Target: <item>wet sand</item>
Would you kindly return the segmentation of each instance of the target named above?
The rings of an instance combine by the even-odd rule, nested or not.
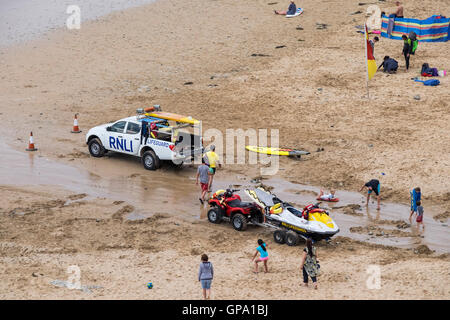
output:
[[[0,144],[3,151],[0,170],[0,175],[11,184],[18,186],[32,186],[39,185],[43,188],[51,187],[56,184],[71,192],[84,193],[91,198],[106,198],[118,201],[126,201],[133,205],[133,209],[126,218],[132,220],[147,218],[155,213],[154,206],[159,207],[157,212],[171,214],[181,218],[205,219],[208,205],[200,206],[199,200],[199,187],[195,185],[195,166],[184,166],[182,170],[166,165],[162,170],[155,172],[145,172],[139,161],[132,157],[119,154],[112,154],[105,159],[94,159],[102,162],[102,174],[93,174],[98,166],[81,169],[40,157],[36,154],[16,151],[4,144]],[[371,243],[414,249],[419,245],[425,245],[439,253],[450,253],[450,244],[448,240],[448,225],[431,218],[444,210],[439,206],[428,211],[424,219],[426,230],[419,233],[414,225],[406,227],[409,222],[409,206],[384,201],[380,210],[376,210],[376,204],[372,200],[369,206],[365,206],[365,197],[359,193],[337,190],[340,201],[336,203],[321,202],[321,206],[328,209],[340,228],[339,235]],[[231,186],[240,190],[239,193],[244,201],[249,201],[243,190],[247,188],[253,189],[263,184],[281,199],[302,208],[308,204],[317,202],[316,197],[321,188],[289,182],[278,178],[255,180],[243,175],[225,175],[219,172],[215,178],[213,190],[225,189]],[[353,227],[363,227],[377,225],[382,229],[374,233],[364,232],[363,234],[351,232]],[[115,176],[109,172],[125,165],[130,169],[126,172],[137,172],[124,176]],[[7,168],[7,163],[15,163],[14,168]],[[400,232],[401,237],[396,237],[392,230]]]
[[[324,242],[317,243],[318,256],[321,264],[322,274],[319,278],[319,291],[301,287],[301,277],[298,271],[302,246],[291,247],[274,243],[271,232],[263,228],[250,228],[244,232],[233,231],[229,224],[212,225],[206,220],[189,221],[178,216],[158,213],[160,208],[154,208],[152,217],[133,221],[125,218],[133,208],[133,202],[122,202],[109,199],[89,199],[83,194],[77,194],[49,187],[44,191],[33,188],[0,187],[0,191],[7,201],[3,203],[0,215],[0,299],[201,299],[201,288],[196,278],[201,254],[206,252],[215,266],[212,299],[304,299],[305,294],[311,299],[448,299],[450,292],[448,273],[450,261],[449,254],[437,255],[420,246],[416,251],[363,243],[343,237],[334,237],[329,245]],[[268,274],[260,273],[257,277],[253,274],[251,260],[258,237],[267,241],[270,258]],[[54,285],[68,282],[67,268],[73,265],[80,267],[82,290],[70,289]],[[381,268],[381,289],[370,289],[366,286],[368,266],[376,264]],[[153,282],[153,290],[147,289],[146,282]]]
[[[331,11],[330,3],[304,2],[305,13],[294,20],[272,15],[274,7],[261,0],[251,3],[228,0],[184,2],[169,0],[114,13],[101,19],[84,23],[80,31],[57,30],[28,43],[1,49],[0,92],[0,133],[5,156],[0,159],[2,204],[0,217],[1,257],[1,298],[139,298],[156,299],[201,298],[195,276],[200,253],[208,252],[218,268],[214,299],[236,299],[235,286],[242,287],[237,297],[259,299],[302,298],[306,292],[313,298],[376,299],[449,299],[448,253],[448,221],[444,213],[450,210],[447,178],[450,174],[450,155],[445,153],[450,133],[448,76],[437,89],[411,84],[409,79],[426,59],[433,67],[446,68],[448,43],[422,44],[409,73],[400,70],[396,76],[377,75],[371,83],[371,102],[363,98],[364,71],[362,43],[353,25],[362,24],[362,17],[349,17],[349,13],[362,8],[357,1],[345,1]],[[244,233],[235,232],[227,223],[216,227],[205,220],[195,195],[194,168],[175,169],[168,166],[156,172],[145,171],[138,160],[116,154],[96,160],[89,156],[83,137],[89,127],[134,114],[135,108],[160,103],[166,111],[188,114],[203,120],[203,128],[279,128],[282,145],[312,151],[301,161],[281,158],[279,177],[263,181],[288,200],[302,205],[314,199],[312,192],[331,187],[338,188],[342,202],[331,206],[344,207],[332,211],[346,238],[336,236],[329,247],[319,244],[323,274],[319,291],[300,291],[297,269],[300,249],[274,244],[270,231],[255,227]],[[409,188],[421,185],[426,207],[424,238],[417,237],[413,228],[396,228],[408,215]],[[258,237],[266,238],[270,248],[272,273],[254,278],[249,261]],[[218,173],[215,187],[246,183],[259,174],[259,166],[229,166]],[[353,192],[372,176],[382,180],[382,209],[378,214],[372,202],[366,212],[362,203],[363,196]],[[50,281],[67,279],[66,268],[74,263],[81,267],[83,285],[100,285],[89,294],[54,286]],[[410,1],[408,11],[420,18],[448,9],[445,1]],[[383,273],[382,290],[368,290],[365,286],[367,265],[381,264]],[[382,39],[374,52],[378,58],[387,52],[401,63],[401,42]],[[34,132],[38,153],[23,155],[30,129]],[[74,112],[78,112],[82,135],[70,134]],[[316,29],[317,22],[330,24],[327,30]],[[153,280],[156,289],[148,290],[144,284]],[[432,215],[441,216],[444,222],[432,219]],[[412,98],[419,93],[420,103]],[[175,271],[166,271],[169,263]]]
[[[80,13],[81,23],[90,20],[95,20],[112,12],[123,10],[127,8],[140,6],[147,3],[152,2],[156,0],[98,0],[94,1],[84,0],[41,0],[37,1],[27,0],[3,0],[0,4],[0,47],[4,47],[28,41],[45,35],[52,31],[66,26],[66,21],[73,12],[67,13],[67,7],[75,5],[80,8]]]

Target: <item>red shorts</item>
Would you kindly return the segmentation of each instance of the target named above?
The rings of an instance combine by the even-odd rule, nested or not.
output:
[[[202,191],[208,191],[208,184],[204,183],[200,183]]]
[[[418,215],[416,219],[416,222],[422,222],[423,218],[423,216],[422,215]]]

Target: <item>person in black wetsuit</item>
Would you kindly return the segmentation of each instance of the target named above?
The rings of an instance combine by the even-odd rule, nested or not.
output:
[[[403,50],[402,52],[405,58],[406,66],[406,70],[410,69],[409,68],[409,64],[410,56],[412,52],[412,43],[411,39],[407,39],[409,38],[405,35],[402,35],[402,38],[404,42]]]
[[[371,194],[373,192],[376,194],[377,198],[377,208],[379,211],[380,207],[380,189],[381,185],[378,179],[372,179],[361,187],[360,192],[365,188],[367,188],[367,200],[366,205],[368,205]]]
[[[291,1],[291,4],[289,6],[287,11],[280,11],[274,10],[274,13],[280,15],[293,15],[295,14],[297,9],[295,4],[294,1]]]

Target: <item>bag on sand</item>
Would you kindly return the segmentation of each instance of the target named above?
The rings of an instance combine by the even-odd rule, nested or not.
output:
[[[410,43],[411,47],[412,45],[411,54],[414,55],[418,46],[418,42],[416,33],[413,31],[412,30],[409,34]]]

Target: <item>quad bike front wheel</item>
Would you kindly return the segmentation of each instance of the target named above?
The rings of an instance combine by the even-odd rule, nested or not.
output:
[[[245,231],[247,228],[247,221],[243,214],[238,213],[233,216],[231,220],[231,224],[232,224],[235,230],[240,231]]]
[[[220,209],[216,207],[214,207],[210,209],[207,214],[208,220],[212,223],[218,224],[221,223],[222,219],[222,213]]]
[[[282,230],[276,230],[273,235],[274,239],[275,242],[280,244],[284,244],[286,241],[286,231]]]

